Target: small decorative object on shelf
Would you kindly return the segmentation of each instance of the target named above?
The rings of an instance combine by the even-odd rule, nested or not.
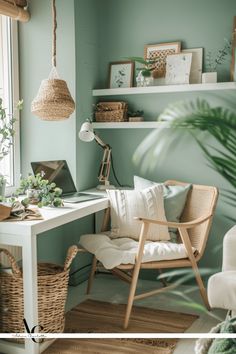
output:
[[[146,60],[141,57],[129,57],[130,60],[144,65],[144,67],[142,68],[137,68],[136,70],[138,73],[136,77],[136,83],[137,87],[141,87],[152,86],[154,81],[152,73],[155,69],[155,63],[160,59],[146,59]]]
[[[230,54],[232,45],[231,46],[231,42],[226,39],[225,40],[225,44],[221,50],[220,48],[214,58],[211,51],[208,52],[206,56],[206,70],[207,72],[202,74],[202,83],[216,83],[217,81],[217,69],[219,65],[222,65],[228,55]]]
[[[119,101],[121,102],[99,102],[95,107],[95,120],[98,122],[120,122],[127,121],[127,112],[128,106],[126,102]]]
[[[128,118],[129,116],[128,121],[131,122],[141,122],[145,119],[143,119],[144,111],[142,110],[136,110],[138,111],[128,112]]]
[[[38,173],[35,176],[30,174],[25,178],[20,180],[20,186],[17,191],[17,195],[22,194],[27,194],[26,203],[36,204],[40,207],[51,205],[50,206],[58,207],[63,206],[63,202],[60,197],[62,193],[62,189],[58,188],[55,183],[51,183],[47,180],[43,178],[43,174]]]

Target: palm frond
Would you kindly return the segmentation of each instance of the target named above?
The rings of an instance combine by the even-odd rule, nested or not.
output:
[[[196,102],[182,102],[170,105],[159,117],[159,121],[168,121],[174,129],[184,128],[192,134],[210,164],[211,167],[225,179],[236,189],[236,119],[236,113],[221,107],[211,108],[207,101],[198,99]],[[195,133],[197,131],[204,131],[218,143],[220,147],[209,146],[205,141],[201,141]],[[235,198],[231,198],[230,204],[236,206]]]

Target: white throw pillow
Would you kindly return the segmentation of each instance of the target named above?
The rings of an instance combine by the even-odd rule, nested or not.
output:
[[[108,197],[109,197],[111,209],[111,237],[131,237],[135,239],[139,239],[141,228],[141,222],[134,219],[134,217],[140,217],[166,221],[163,198],[163,186],[159,185],[155,185],[155,186],[141,190],[107,190]],[[167,227],[154,224],[150,224],[146,239],[153,241],[164,240],[169,240],[170,236]]]

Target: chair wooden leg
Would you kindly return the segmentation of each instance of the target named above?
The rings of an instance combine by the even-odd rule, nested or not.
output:
[[[186,251],[188,255],[193,271],[195,275],[196,280],[204,303],[207,309],[209,310],[211,309],[208,300],[207,293],[205,288],[201,277],[200,274],[196,260],[193,254],[191,245],[187,230],[185,229],[179,228],[179,232],[184,245],[185,245]]]
[[[140,269],[140,264],[135,267],[131,282],[129,295],[127,304],[125,317],[124,324],[124,329],[127,329],[129,323],[129,319],[131,314],[134,298],[136,290],[137,283]]]
[[[96,270],[97,264],[97,260],[95,256],[93,258],[91,269],[90,275],[88,281],[87,290],[87,294],[89,294],[91,289],[94,277]]]
[[[196,281],[198,285],[201,296],[206,307],[210,312],[211,308],[208,301],[207,292],[205,288],[201,277],[199,271],[198,267],[197,267],[194,269],[193,270],[195,274]]]
[[[148,230],[149,225],[147,223],[143,223],[141,229],[138,252],[136,258],[135,266],[133,271],[131,284],[130,289],[126,311],[124,323],[124,329],[127,329],[129,323],[129,319],[130,317],[134,299],[137,283],[140,270],[143,253],[144,246],[145,242],[145,238]]]

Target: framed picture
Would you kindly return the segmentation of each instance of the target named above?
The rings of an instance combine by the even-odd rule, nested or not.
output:
[[[186,49],[181,51],[181,53],[192,53],[192,58],[190,74],[189,81],[190,84],[201,83],[202,78],[202,74],[203,56],[203,48],[193,48],[189,49]]]
[[[109,74],[109,83],[108,87],[111,88],[125,88],[132,87],[133,80],[134,66],[134,62],[130,61],[121,61],[119,62],[114,62],[110,63]]]
[[[190,73],[192,57],[192,53],[182,53],[180,54],[175,54],[167,56],[166,61],[166,76],[165,80],[167,85],[174,84],[188,84],[189,82]]]
[[[236,16],[234,16],[233,26],[232,37],[232,57],[231,66],[230,75],[231,81],[236,81]]]
[[[144,55],[145,59],[158,59],[158,61],[154,64],[155,68],[154,73],[153,71],[154,78],[164,78],[166,73],[166,59],[168,55],[180,53],[181,46],[181,42],[173,42],[169,43],[163,43],[151,45],[146,45]]]

